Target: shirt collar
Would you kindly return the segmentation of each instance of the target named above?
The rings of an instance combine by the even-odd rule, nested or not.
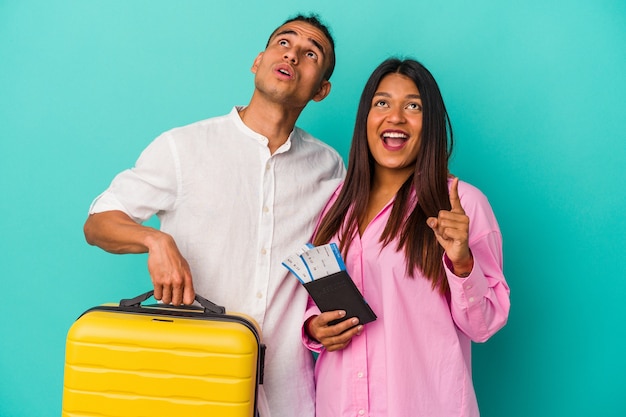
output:
[[[260,144],[267,147],[269,142],[268,138],[258,133],[251,129],[244,123],[239,114],[239,111],[245,108],[247,106],[234,106],[229,115],[230,117],[238,128],[241,131],[251,138],[255,140]],[[288,137],[286,142],[278,148],[275,154],[283,153],[288,151],[292,145],[292,138],[295,138],[297,134],[295,127]]]

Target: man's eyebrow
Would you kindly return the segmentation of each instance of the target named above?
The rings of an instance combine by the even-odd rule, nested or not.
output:
[[[280,32],[277,32],[274,36],[275,38],[285,34],[292,35],[296,35],[296,33],[294,30],[286,29]]]
[[[287,29],[280,32],[276,33],[274,37],[278,37],[282,35],[290,35],[295,36],[299,35],[293,30]],[[323,46],[318,42],[314,39],[310,38],[307,38],[310,42],[320,50],[323,55],[325,55],[325,51]]]

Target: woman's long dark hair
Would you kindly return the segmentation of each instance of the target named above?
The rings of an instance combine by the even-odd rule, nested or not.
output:
[[[423,111],[421,138],[414,172],[401,187],[396,196],[390,217],[381,238],[384,246],[398,237],[398,250],[404,250],[407,261],[407,274],[413,277],[416,267],[432,282],[432,286],[444,294],[449,291],[442,264],[443,248],[439,245],[433,232],[426,224],[427,217],[437,217],[439,210],[450,210],[450,206],[447,182],[448,178],[448,163],[453,147],[452,127],[438,86],[431,73],[416,60],[391,58],[381,63],[374,71],[366,83],[360,99],[349,157],[347,175],[343,186],[337,199],[321,221],[313,243],[317,245],[328,243],[333,236],[338,234],[340,248],[345,257],[354,236],[358,231],[359,222],[365,215],[374,173],[374,160],[369,150],[367,138],[367,120],[373,97],[382,79],[388,74],[397,73],[408,77],[414,82],[421,96]],[[417,203],[411,198],[414,189],[417,197]]]

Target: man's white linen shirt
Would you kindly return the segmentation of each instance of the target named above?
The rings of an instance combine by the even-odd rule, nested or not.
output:
[[[271,156],[267,138],[249,129],[242,121],[236,107],[227,115],[209,119],[163,133],[144,150],[134,167],[117,175],[108,189],[94,200],[89,213],[122,210],[137,222],[143,222],[155,214],[159,217],[161,230],[173,236],[179,249],[190,265],[195,291],[229,310],[249,314],[260,324],[267,347],[266,355],[264,389],[273,417],[294,416],[305,417],[314,415],[314,381],[311,355],[301,343],[301,320],[307,304],[307,294],[295,277],[289,275],[281,263],[286,257],[310,240],[320,212],[346,173],[343,161],[335,150],[296,127],[285,143]],[[265,399],[262,391],[259,400],[262,406]]]

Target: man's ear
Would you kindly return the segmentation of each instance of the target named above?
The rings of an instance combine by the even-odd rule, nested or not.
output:
[[[260,52],[255,59],[251,68],[251,72],[255,74],[256,74],[257,70],[261,60],[263,53],[264,52]]]
[[[329,94],[331,89],[331,85],[330,81],[326,80],[323,80],[318,91],[312,98],[313,101],[318,102],[322,100]]]

